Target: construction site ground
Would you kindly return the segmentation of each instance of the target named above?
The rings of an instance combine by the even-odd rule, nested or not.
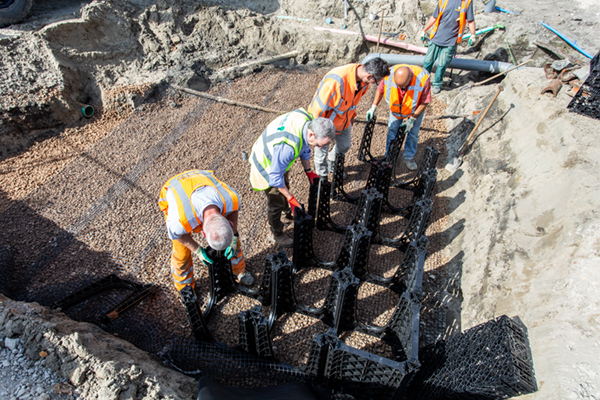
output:
[[[309,18],[320,27],[327,15],[341,24],[344,4],[321,2],[317,8],[305,2],[220,2],[199,5],[181,2],[57,2],[57,6],[35,5],[31,16],[22,24],[0,30],[3,82],[1,143],[0,180],[0,235],[3,255],[10,250],[13,261],[3,257],[1,278],[16,273],[28,288],[7,288],[22,298],[33,292],[44,305],[109,274],[160,287],[158,293],[130,311],[153,317],[158,327],[172,333],[190,334],[187,317],[169,276],[170,245],[157,204],[160,187],[171,177],[188,169],[208,169],[236,189],[242,198],[239,229],[249,271],[260,281],[266,255],[283,250],[269,241],[264,194],[253,191],[248,180],[249,164],[241,157],[276,114],[216,102],[178,91],[171,84],[182,85],[240,102],[285,111],[307,106],[321,78],[334,65],[358,61],[375,50],[358,39],[317,33],[309,23],[275,18],[283,14]],[[420,343],[424,345],[502,315],[519,315],[528,328],[539,391],[523,398],[540,399],[600,399],[600,323],[599,266],[597,134],[600,121],[568,112],[567,86],[555,98],[539,93],[548,82],[541,67],[550,57],[530,43],[540,37],[578,61],[586,58],[540,30],[539,18],[556,24],[572,37],[586,31],[578,43],[595,54],[599,46],[595,36],[600,20],[592,2],[537,2],[533,5],[514,0],[497,4],[521,13],[517,15],[477,14],[478,28],[502,21],[508,27],[481,40],[475,49],[460,48],[465,57],[482,58],[503,46],[505,37],[511,40],[517,63],[532,56],[534,67],[513,72],[500,83],[504,89],[475,136],[475,142],[460,169],[452,174],[444,170],[497,90],[497,83],[460,91],[466,80],[490,76],[457,70],[441,95],[435,97],[426,115],[463,115],[468,117],[425,121],[420,132],[418,161],[427,145],[439,149],[438,177],[429,229]],[[89,324],[72,321],[57,311],[3,297],[0,301],[0,365],[0,395],[9,398],[194,398],[197,381],[162,365],[160,360]],[[384,23],[384,30],[402,29],[412,38],[436,2],[355,2],[347,30],[376,29],[367,13],[385,10],[395,17]],[[278,360],[299,367],[305,362],[311,338],[327,329],[319,320],[295,314],[278,321],[271,336]],[[217,339],[234,347],[237,343],[237,314],[259,303],[241,295],[222,300],[209,319],[209,327]],[[397,297],[369,284],[360,287],[358,315],[369,323],[383,324],[392,313]],[[355,158],[365,124],[363,119],[354,126],[352,148],[347,157],[347,191],[356,195],[364,185],[369,170]],[[303,301],[318,306],[324,297],[329,270],[302,272],[296,290]],[[374,246],[369,264],[383,274],[391,274],[402,256],[382,246]],[[339,252],[342,235],[315,231],[315,252],[329,261]],[[358,334],[343,334],[342,340],[353,346],[388,358],[390,351],[383,342]],[[89,37],[111,22],[134,20],[121,42],[107,46],[106,37]],[[262,67],[228,70],[231,65],[299,49],[297,58]],[[291,189],[300,202],[306,202],[309,183],[299,164],[291,172]],[[372,154],[383,155],[387,110],[380,105]],[[208,16],[217,21],[203,47],[185,51],[185,46],[199,46],[194,25],[209,25]],[[385,233],[396,238],[403,231],[402,218],[385,215],[382,224]],[[348,224],[353,208],[337,201],[332,206],[335,221]],[[207,270],[197,268],[197,292],[202,303],[207,302]],[[78,105],[89,103],[97,108],[91,120],[80,117]],[[374,92],[372,88],[357,110],[364,118]],[[390,197],[399,204],[406,200],[398,189]],[[397,176],[407,180],[412,175],[400,165]],[[202,67],[194,66],[194,50]]]

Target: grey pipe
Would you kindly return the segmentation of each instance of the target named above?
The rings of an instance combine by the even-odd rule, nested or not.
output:
[[[495,61],[491,61],[457,58],[453,58],[448,67],[449,68],[480,71],[492,73],[502,73],[515,66],[510,63]],[[391,65],[404,64],[423,66],[425,56],[397,54],[376,53],[372,53],[363,58],[362,65],[373,58],[380,57]],[[434,66],[435,68],[437,64],[437,60]]]

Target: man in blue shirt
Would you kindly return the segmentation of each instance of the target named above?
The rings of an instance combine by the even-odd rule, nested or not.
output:
[[[436,73],[432,83],[432,94],[438,94],[441,90],[445,71],[455,54],[457,45],[461,42],[467,23],[471,34],[468,41],[468,45],[472,46],[475,36],[475,25],[472,0],[439,0],[435,10],[433,14],[427,22],[423,30],[420,34],[420,40],[425,41],[426,32],[433,27],[430,38],[431,40],[425,57],[423,67],[431,73],[434,62],[438,61]]]
[[[311,183],[318,175],[312,172],[310,165],[311,145],[320,148],[335,142],[335,126],[331,120],[323,118],[313,118],[307,111],[302,108],[280,116],[270,123],[254,144],[249,160],[251,165],[250,180],[253,189],[257,191],[264,191],[267,198],[267,216],[272,235],[271,239],[283,247],[293,247],[293,239],[283,233],[284,223],[280,220],[282,213],[287,214],[288,219],[291,219],[290,212],[295,213],[295,208],[301,206],[289,190],[288,173],[297,158],[301,160],[305,172]]]

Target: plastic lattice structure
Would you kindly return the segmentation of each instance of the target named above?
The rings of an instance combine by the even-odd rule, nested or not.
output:
[[[328,387],[337,392],[351,393],[354,398],[364,399],[387,398],[394,398],[395,394],[401,391],[409,378],[409,371],[405,363],[393,361],[349,346],[339,341],[333,329],[325,333],[314,337],[305,372],[315,376],[316,380],[322,382]]]
[[[400,181],[396,180],[396,183],[393,184],[394,187],[398,187],[404,189],[408,189],[410,190],[415,187],[422,173],[429,170],[435,170],[436,168],[437,161],[439,157],[439,151],[431,146],[426,146],[423,157],[419,165],[414,178],[407,182]]]
[[[404,250],[410,241],[419,239],[424,233],[428,225],[428,221],[430,216],[432,203],[431,199],[424,199],[416,202],[412,207],[412,212],[410,216],[409,221],[402,236],[396,239],[387,238],[383,236],[377,231],[373,238],[373,243],[381,244],[392,247],[398,248]]]
[[[262,308],[258,305],[249,310],[238,313],[238,321],[239,331],[238,335],[240,348],[249,353],[267,359],[274,360],[274,354],[272,348],[271,340],[269,332],[269,324],[262,314]]]
[[[596,119],[600,119],[600,50],[590,63],[590,70],[589,75],[581,87],[577,92],[567,107],[571,111]]]
[[[345,155],[341,153],[336,153],[333,174],[333,179],[331,185],[331,199],[338,201],[345,201],[354,204],[358,201],[358,197],[354,196],[350,196],[344,189],[344,173]]]
[[[179,292],[187,314],[194,337],[197,341],[206,342],[216,342],[209,330],[200,308],[197,297],[191,286],[187,285]]]
[[[408,389],[407,398],[432,399],[502,399],[538,391],[534,373],[532,358],[526,327],[518,317],[511,318],[502,316],[461,333],[420,349],[421,368],[412,381]]]
[[[264,298],[262,304],[266,306],[270,306],[270,312],[268,322],[268,328],[272,326],[275,320],[286,312],[293,312],[295,309],[295,298],[293,286],[293,265],[287,258],[283,250],[275,255],[267,256],[267,266],[265,270],[265,275],[270,275],[270,296]]]
[[[332,327],[337,334],[343,331],[354,330],[354,325],[358,288],[360,281],[352,272],[349,266],[344,269],[333,273],[331,281],[326,297],[324,307],[325,311],[322,316],[323,322]]]
[[[110,310],[100,317],[99,322],[103,324],[107,324],[114,320],[127,310],[148,296],[156,292],[158,288],[151,284],[143,285],[121,279],[115,275],[109,275],[109,276],[89,285],[54,303],[51,307],[65,310],[74,306],[102,293],[116,289],[127,289],[130,293]]]
[[[369,121],[368,120],[364,130],[359,149],[357,157],[359,161],[370,163],[377,161],[372,155],[370,151],[372,139],[377,118],[374,114]]]

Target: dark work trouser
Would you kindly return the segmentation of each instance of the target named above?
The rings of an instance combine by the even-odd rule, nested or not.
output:
[[[271,232],[275,235],[280,235],[283,231],[284,225],[281,219],[282,212],[289,213],[291,212],[287,199],[277,188],[270,187],[264,191],[267,198],[267,216]],[[285,186],[289,188],[288,171],[284,175]]]

